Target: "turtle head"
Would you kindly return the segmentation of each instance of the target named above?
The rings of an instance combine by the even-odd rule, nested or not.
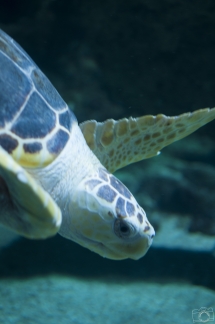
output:
[[[119,260],[129,258],[136,260],[144,256],[151,244],[155,233],[153,228],[148,221],[144,210],[140,207],[131,193],[117,178],[104,169],[100,168],[97,175],[94,174],[86,179],[82,180],[74,194],[72,200],[70,207],[69,217],[64,218],[60,234],[75,241],[81,245],[86,247],[104,257]]]

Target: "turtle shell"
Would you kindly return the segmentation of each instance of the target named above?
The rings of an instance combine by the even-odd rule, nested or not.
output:
[[[11,38],[0,29],[0,64],[1,68],[0,75],[0,146],[8,152],[21,165],[27,167],[33,167],[44,166],[52,162],[61,152],[70,138],[72,123],[77,122],[74,115],[69,109],[67,105],[47,78],[40,70],[23,49]]]

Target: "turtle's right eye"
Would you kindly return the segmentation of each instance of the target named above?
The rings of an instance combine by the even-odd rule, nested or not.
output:
[[[136,234],[136,231],[133,225],[125,221],[126,220],[117,219],[114,224],[114,231],[117,236],[121,238],[128,238]]]

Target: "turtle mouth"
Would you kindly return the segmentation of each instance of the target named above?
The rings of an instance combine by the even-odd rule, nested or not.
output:
[[[87,243],[87,247],[91,246],[91,245],[95,246],[94,245],[101,248],[102,249],[107,250],[107,247],[101,242],[94,240],[83,235],[79,233],[78,236],[78,238]]]
[[[96,253],[105,258],[111,259],[114,260],[119,260],[130,259],[137,260],[144,256],[151,244],[148,240],[148,244],[145,243],[144,246],[141,244],[137,246],[129,248],[125,245],[126,249],[123,249],[121,245],[120,246],[110,245],[106,245],[100,241],[97,241],[83,235],[84,234],[78,233],[76,231],[76,239],[72,239],[84,247]]]
[[[118,254],[113,250],[107,247],[106,245],[99,241],[97,241],[87,237],[80,233],[76,233],[77,241],[79,244],[83,246],[105,258],[107,258],[115,260],[120,260],[128,258],[124,256],[124,257],[120,254]]]

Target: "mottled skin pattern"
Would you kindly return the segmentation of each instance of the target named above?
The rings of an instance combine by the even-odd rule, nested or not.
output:
[[[100,200],[109,205],[112,204],[115,211],[116,218],[117,220],[114,225],[114,230],[116,234],[120,237],[124,237],[129,235],[130,229],[124,221],[124,219],[133,218],[137,228],[141,228],[143,233],[148,234],[152,240],[154,236],[154,232],[151,231],[151,226],[146,219],[146,215],[143,209],[139,205],[133,197],[129,190],[115,177],[111,174],[104,168],[100,168],[99,170],[98,177],[102,180],[96,179],[86,180],[85,184],[90,190],[94,190],[96,195]],[[110,210],[108,213],[110,217],[114,218]]]
[[[113,203],[114,201],[116,214],[119,219],[121,219],[129,217],[133,217],[137,215],[140,225],[143,223],[143,214],[146,215],[142,208],[136,203],[132,201],[132,195],[128,189],[115,177],[105,170],[100,168],[99,171],[99,179],[106,181],[104,182],[96,179],[88,180],[84,183],[92,190],[96,187],[96,196],[102,199],[108,203]],[[147,225],[144,230],[144,232],[147,232]]]
[[[151,244],[155,233],[154,230],[148,221],[145,213],[128,189],[113,175],[108,172],[104,167],[98,166],[97,172],[92,174],[88,173],[88,178],[81,181],[78,186],[75,194],[71,199],[73,206],[73,211],[76,217],[68,219],[65,215],[59,233],[68,238],[72,239],[78,243],[85,246],[103,256],[115,259],[124,259],[128,257],[134,259],[138,259],[145,254]],[[73,227],[73,231],[67,230]]]
[[[161,149],[168,145],[189,135],[202,126],[211,121],[215,118],[215,109],[204,108],[177,116],[169,117],[162,114],[155,116],[149,115],[136,118],[126,118],[116,121],[112,119],[107,120],[103,123],[92,120],[84,122],[80,126],[87,143],[93,152],[99,159],[102,164],[112,173],[121,168],[132,163],[153,157],[158,155]]]

